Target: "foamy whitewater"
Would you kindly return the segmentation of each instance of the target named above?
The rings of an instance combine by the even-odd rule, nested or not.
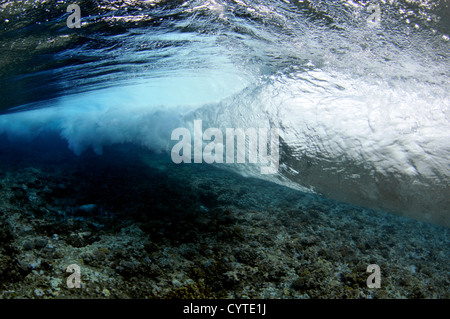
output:
[[[49,130],[58,132],[77,155],[91,148],[100,155],[104,146],[119,143],[135,143],[155,150],[169,153],[175,142],[169,137],[176,127],[192,128],[194,119],[201,119],[205,128],[278,128],[280,135],[280,166],[277,174],[262,176],[258,166],[250,164],[216,165],[249,176],[255,176],[338,200],[450,226],[450,170],[449,17],[447,1],[379,2],[380,21],[371,22],[367,3],[356,1],[193,1],[170,3],[162,1],[136,1],[129,5],[106,1],[94,9],[81,1],[82,28],[70,29],[64,24],[68,14],[62,4],[51,6],[49,15],[45,16],[46,3],[40,3],[37,17],[10,0],[3,4],[0,18],[2,63],[2,90],[4,115],[0,116],[0,135],[5,133],[10,141],[31,141],[41,133]],[[14,54],[5,47],[27,48],[26,53]],[[27,64],[26,68],[14,68],[19,62]]]

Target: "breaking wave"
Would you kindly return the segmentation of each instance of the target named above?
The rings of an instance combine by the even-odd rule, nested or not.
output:
[[[277,174],[263,177],[255,165],[247,164],[226,165],[226,168],[339,200],[450,226],[450,173],[449,26],[449,3],[445,1],[382,1],[378,3],[363,1],[80,1],[82,20],[81,29],[69,29],[66,24],[68,3],[57,1],[5,1],[0,6],[0,90],[1,102],[0,131],[11,141],[30,141],[46,130],[58,131],[75,153],[80,154],[90,148],[100,155],[104,146],[119,143],[136,143],[158,151],[171,152],[171,131],[177,127],[192,127],[193,119],[202,119],[205,126],[221,128],[277,127],[280,134],[280,166]]]

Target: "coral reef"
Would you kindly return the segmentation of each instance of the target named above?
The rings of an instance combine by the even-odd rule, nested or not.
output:
[[[285,298],[449,298],[450,268],[448,263],[450,231],[442,227],[321,198],[264,181],[245,178],[208,165],[175,165],[163,156],[126,146],[106,149],[102,157],[87,155],[76,157],[69,152],[29,154],[20,160],[6,152],[0,154],[2,166],[0,172],[0,298]],[[379,264],[383,281],[380,289],[369,289],[366,284],[368,264]],[[71,264],[79,264],[81,272],[81,288],[68,288],[66,267]]]

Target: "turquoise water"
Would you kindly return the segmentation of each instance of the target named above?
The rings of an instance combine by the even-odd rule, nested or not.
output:
[[[9,257],[4,274],[3,297],[55,297],[63,291],[54,289],[48,296],[22,278],[42,269],[41,285],[59,285],[63,263],[81,259],[89,269],[90,283],[96,270],[112,262],[107,278],[122,278],[121,286],[97,293],[104,297],[172,297],[185,290],[214,297],[304,298],[308,297],[393,298],[448,297],[448,275],[436,283],[430,279],[438,273],[447,273],[450,193],[449,5],[447,1],[391,1],[371,3],[362,1],[80,1],[81,28],[67,27],[69,1],[4,1],[0,6],[0,137],[2,220],[5,243],[0,253]],[[226,149],[225,129],[277,129],[277,171],[273,174],[262,174],[267,163],[250,161],[226,163],[174,164],[170,156],[177,141],[171,135],[177,127],[190,133],[194,160],[195,121],[202,120],[202,135],[208,128],[225,133],[220,144],[215,133],[215,150]],[[389,267],[391,284],[380,294],[365,288],[365,268],[370,263],[382,263],[382,270]],[[145,295],[133,294],[127,284],[134,273],[151,273]],[[271,271],[268,264],[254,264],[251,260],[274,260],[277,253],[291,266]],[[175,244],[176,234],[190,232],[174,222],[178,218],[193,226],[192,236]],[[57,250],[42,255],[34,247],[39,238]],[[129,249],[147,249],[138,256],[116,250],[122,240]],[[201,244],[211,250],[221,242],[226,249],[201,257]],[[254,268],[261,284],[259,291],[249,278]],[[316,280],[328,272],[339,274],[320,284]],[[90,291],[67,296],[94,297],[95,286]],[[163,275],[171,253],[174,266]],[[223,242],[223,238],[237,236],[241,241]],[[122,259],[136,258],[136,265],[126,264]],[[265,231],[270,235],[271,244],[261,237]],[[206,266],[224,263],[227,269]],[[200,147],[212,146],[203,138]],[[141,248],[132,245],[133,240],[143,243]],[[248,252],[251,246],[260,256]],[[400,273],[410,274],[402,281]],[[349,253],[348,242],[356,254]],[[208,226],[218,232],[211,235]]]

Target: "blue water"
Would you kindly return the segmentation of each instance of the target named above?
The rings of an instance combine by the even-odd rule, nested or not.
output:
[[[260,177],[328,197],[372,208],[381,209],[448,226],[449,188],[450,169],[448,71],[448,11],[446,2],[409,4],[400,0],[379,5],[380,16],[372,18],[366,2],[282,2],[201,1],[122,4],[118,2],[82,3],[82,28],[69,29],[66,24],[66,3],[25,3],[4,2],[0,22],[2,51],[1,92],[3,112],[20,112],[0,117],[0,133],[11,139],[34,139],[42,130],[54,130],[67,140],[70,148],[78,155],[90,148],[100,154],[105,145],[130,142],[168,153],[175,143],[169,137],[175,127],[192,127],[193,119],[202,119],[206,127],[225,128],[274,127],[280,129],[282,163],[276,175]],[[260,176],[258,167],[235,168],[248,176]]]
[[[24,2],[4,1],[0,6],[0,152],[4,172],[27,167],[63,166],[63,162],[84,166],[121,154],[110,150],[130,148],[130,157],[163,174],[151,175],[154,181],[167,175],[174,176],[181,167],[189,169],[189,178],[226,180],[231,185],[239,184],[241,178],[256,183],[253,199],[228,199],[240,209],[279,209],[297,195],[304,201],[324,205],[323,210],[341,214],[349,207],[347,218],[374,225],[383,220],[403,226],[403,219],[390,219],[391,214],[435,226],[436,238],[450,226],[450,126],[449,55],[450,17],[448,1],[397,1],[375,2],[373,11],[368,1],[221,1],[78,1],[81,11],[81,28],[67,28],[67,1],[37,1]],[[185,128],[194,136],[194,120],[202,120],[203,129],[252,128],[279,129],[279,166],[276,174],[261,174],[262,163],[174,164],[170,161],[170,153],[176,142],[170,137],[175,128]],[[214,193],[198,200],[204,209],[228,202]],[[107,200],[94,189],[84,195],[85,203]],[[116,171],[130,159],[126,156],[113,165]],[[176,198],[175,191],[173,201],[190,202],[189,196]],[[198,204],[189,204],[181,210],[198,210]],[[138,203],[143,197],[127,195],[127,199]],[[83,205],[79,197],[73,201],[66,205]],[[297,204],[296,209],[310,209],[310,205]],[[83,176],[87,178],[95,168],[90,168]],[[118,181],[133,183],[123,176]],[[277,201],[284,192],[291,194]]]

